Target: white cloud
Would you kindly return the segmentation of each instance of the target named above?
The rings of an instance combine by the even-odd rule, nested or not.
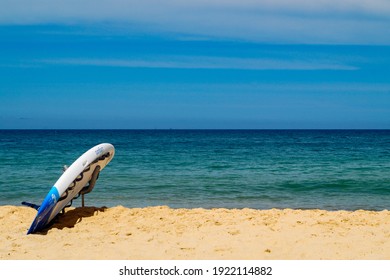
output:
[[[196,56],[178,56],[174,57],[155,58],[143,59],[100,59],[78,58],[45,59],[41,60],[36,60],[33,64],[49,64],[74,65],[113,67],[144,68],[169,68],[192,69],[235,69],[258,70],[358,70],[356,67],[333,61],[319,60],[288,60],[268,59],[246,58],[216,57]]]
[[[256,0],[190,0],[186,1],[172,0],[168,1],[148,0],[141,1],[129,0],[69,0],[65,1],[47,0],[2,0],[0,12],[0,24],[37,24],[46,23],[69,24],[92,23],[120,23],[125,27],[130,25],[144,31],[177,33],[202,36],[272,42],[313,43],[354,43],[377,44],[390,44],[390,1],[386,0]]]

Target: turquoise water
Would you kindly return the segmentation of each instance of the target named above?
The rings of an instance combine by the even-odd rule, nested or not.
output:
[[[0,130],[0,205],[20,205],[21,200],[40,204],[48,191],[62,173],[62,165],[69,165],[88,149],[99,143],[108,142],[115,146],[116,154],[113,160],[102,172],[93,192],[86,196],[86,204],[90,206],[114,206],[139,207],[165,205],[175,208],[213,208],[217,207],[266,209],[273,208],[318,208],[331,210],[344,209],[351,210],[362,209],[375,210],[390,209],[390,130]],[[79,206],[81,201],[75,201],[73,206]]]

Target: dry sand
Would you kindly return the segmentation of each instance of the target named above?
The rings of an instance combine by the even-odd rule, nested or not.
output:
[[[25,235],[36,214],[36,210],[26,207],[0,206],[0,259],[122,259],[183,259],[200,260],[223,259],[293,259],[298,260],[317,259],[390,259],[390,211],[356,211],[290,210],[214,209],[210,210],[200,209],[171,209],[164,206],[160,207],[138,208],[131,209],[120,206],[111,208],[101,208],[89,207],[68,209],[66,213],[56,219],[55,223],[44,232],[39,234]]]

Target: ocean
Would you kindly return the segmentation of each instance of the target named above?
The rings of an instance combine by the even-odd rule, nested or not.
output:
[[[69,165],[92,146],[105,142],[113,144],[116,149],[115,157],[101,173],[93,191],[85,196],[86,206],[109,207],[120,205],[131,208],[164,205],[174,208],[246,208],[263,209],[280,208],[342,210],[377,210],[390,209],[390,130],[0,130],[0,205],[20,205],[24,201],[40,204],[51,187],[61,175],[63,165]],[[79,199],[74,201],[73,206],[81,206]]]

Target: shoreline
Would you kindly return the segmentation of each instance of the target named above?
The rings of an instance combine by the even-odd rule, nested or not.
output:
[[[42,233],[26,235],[28,229],[36,214],[34,209],[21,206],[0,206],[0,260],[59,260],[63,259],[112,260],[252,260],[260,259],[277,260],[390,260],[390,210],[376,211],[361,210],[353,211],[344,211],[275,209],[266,210],[217,208],[213,209],[173,209],[166,206],[160,206],[141,208],[127,208],[119,206],[109,208],[101,207],[68,208],[65,214],[57,218],[53,224]]]

